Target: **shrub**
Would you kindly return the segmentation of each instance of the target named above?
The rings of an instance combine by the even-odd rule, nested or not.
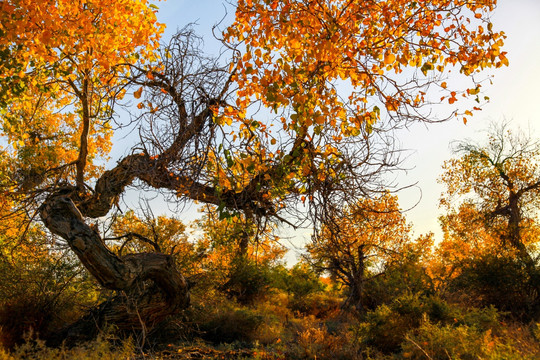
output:
[[[273,280],[272,285],[277,288],[286,292],[294,298],[296,299],[301,298],[314,293],[320,292],[324,290],[324,285],[321,281],[318,274],[313,271],[306,263],[298,263],[290,269],[287,269],[281,266],[276,268],[273,272]]]
[[[477,259],[470,260],[463,265],[459,276],[452,280],[449,285],[450,292],[462,294],[468,303],[481,307],[493,305],[500,311],[507,312],[525,321],[536,319],[540,316],[540,296],[538,290],[540,286],[540,268],[536,267],[532,272],[516,259],[492,255],[488,255]]]
[[[40,360],[55,360],[66,359],[89,360],[106,360],[131,359],[135,359],[135,349],[131,340],[126,340],[114,347],[106,337],[107,336],[103,334],[94,341],[70,349],[62,348],[48,348],[42,340],[30,340],[18,347],[10,354],[0,352],[0,359],[4,360],[23,360],[27,359]]]
[[[416,359],[452,359],[473,360],[486,357],[487,351],[486,347],[492,341],[489,331],[485,334],[475,329],[464,325],[460,325],[455,327],[450,325],[440,326],[426,321],[417,329],[406,335],[405,340],[402,345],[402,355],[407,358]]]
[[[395,299],[406,294],[417,294],[423,296],[428,296],[434,293],[433,285],[430,277],[426,274],[425,270],[419,263],[411,260],[387,267],[382,275],[373,278],[365,284],[363,299],[363,305],[365,309],[372,310],[383,304],[389,304]]]
[[[379,306],[376,310],[367,313],[364,322],[360,324],[359,329],[364,345],[385,354],[397,353],[402,348],[404,357],[442,359],[475,359],[488,353],[491,342],[487,340],[493,331],[499,332],[500,328],[500,315],[494,307],[462,309],[448,303],[440,298],[433,296],[424,297],[417,294],[407,294],[395,299],[392,303]],[[499,354],[504,352],[502,346],[497,345]],[[509,353],[516,353],[513,349]]]
[[[266,264],[259,264],[252,260],[244,258],[238,258],[233,261],[229,279],[222,287],[223,292],[229,296],[236,298],[237,301],[243,304],[250,304],[268,294],[270,286],[270,267]]]
[[[311,315],[296,322],[296,330],[292,340],[288,345],[285,355],[287,359],[306,359],[351,360],[360,358],[360,345],[356,338],[355,333],[345,327],[338,333],[330,333],[325,323],[318,321]]]
[[[217,344],[222,343],[243,342],[245,343],[253,341],[256,337],[258,328],[262,325],[264,320],[263,316],[252,310],[243,308],[239,309],[220,308],[214,313],[209,315],[205,322],[198,325],[202,333],[202,338]]]
[[[316,294],[311,294],[304,297],[294,297],[290,302],[289,306],[292,311],[301,315],[306,316],[312,315],[318,318],[325,318],[341,310],[342,299],[326,293],[314,293]]]
[[[464,324],[470,327],[473,327],[481,331],[496,330],[500,327],[500,315],[496,308],[492,306],[482,308],[468,308],[460,318],[459,322]]]
[[[9,348],[21,343],[25,333],[32,331],[45,338],[59,328],[73,321],[81,314],[80,305],[88,305],[91,301],[91,297],[95,294],[90,281],[79,274],[80,269],[64,257],[52,254],[48,257],[38,258],[23,264],[13,258],[11,263],[2,258],[0,262],[0,281],[2,285],[0,289],[0,345]]]
[[[412,330],[419,327],[422,323],[428,319],[437,322],[449,322],[454,320],[458,313],[456,309],[437,297],[423,297],[416,294],[406,294],[394,300],[390,305],[383,304],[373,311],[367,313],[364,322],[360,324],[360,332],[363,333],[363,341],[365,345],[372,347],[384,353],[390,353],[398,351],[407,333]]]
[[[519,350],[511,339],[500,339],[492,335],[491,330],[483,331],[476,328],[465,325],[459,325],[455,326],[434,324],[427,321],[422,324],[417,330],[412,331],[406,335],[406,339],[402,345],[402,357],[409,359],[426,359],[441,360],[451,359],[474,360],[478,359],[509,360],[537,359],[540,354],[535,351],[524,352]],[[516,343],[520,343],[525,339],[521,338]]]

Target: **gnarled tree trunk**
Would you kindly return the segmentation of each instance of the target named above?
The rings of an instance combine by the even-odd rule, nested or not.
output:
[[[146,330],[189,304],[189,291],[187,282],[177,269],[172,256],[158,253],[147,253],[129,254],[122,257],[117,256],[106,247],[99,234],[90,228],[84,221],[83,216],[69,195],[53,195],[48,198],[40,208],[40,216],[49,230],[65,239],[82,263],[104,288],[119,291],[115,297],[103,303],[89,314],[67,328],[54,340],[65,341],[69,343],[94,337],[100,329],[111,323],[122,331]]]

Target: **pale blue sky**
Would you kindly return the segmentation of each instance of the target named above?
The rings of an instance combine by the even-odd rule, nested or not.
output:
[[[440,173],[443,161],[452,157],[448,144],[453,140],[468,138],[479,139],[479,131],[486,128],[491,120],[513,119],[513,125],[532,130],[535,135],[540,136],[539,92],[540,75],[540,0],[501,0],[492,18],[495,30],[503,30],[508,36],[504,50],[508,52],[510,66],[494,72],[493,85],[484,87],[485,94],[491,98],[490,102],[465,125],[458,119],[439,124],[415,125],[407,131],[402,131],[399,136],[404,148],[414,150],[405,165],[414,169],[400,175],[399,180],[402,185],[418,182],[418,189],[413,189],[400,195],[400,202],[403,208],[407,208],[415,204],[419,197],[419,188],[422,193],[422,199],[416,207],[407,213],[407,219],[414,224],[416,234],[434,231],[437,239],[442,238],[437,218],[439,214],[438,199],[443,188],[435,182]],[[217,44],[211,35],[211,29],[225,14],[225,8],[221,0],[170,0],[157,3],[160,8],[158,18],[168,26],[166,37],[189,23],[197,23],[195,30],[205,38],[205,45],[208,52],[216,52]],[[232,8],[228,5],[228,20],[234,16]],[[309,231],[305,231],[300,237],[308,235]],[[229,22],[225,21],[223,27]]]

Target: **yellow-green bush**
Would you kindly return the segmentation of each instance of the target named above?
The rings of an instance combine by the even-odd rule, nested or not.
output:
[[[63,347],[57,348],[48,348],[42,340],[28,340],[20,346],[16,348],[10,353],[0,351],[0,360],[69,360],[73,359],[82,360],[128,360],[137,358],[135,348],[131,340],[126,340],[114,347],[111,342],[103,336],[94,341],[80,346],[68,349]]]
[[[24,334],[31,331],[37,333],[42,337],[46,337],[60,328],[76,320],[82,313],[81,307],[92,303],[97,294],[93,287],[93,283],[81,269],[76,262],[64,253],[48,251],[45,240],[36,234],[35,238],[24,239],[25,246],[33,246],[30,254],[22,253],[23,246],[13,248],[9,251],[11,244],[7,245],[0,240],[0,346],[11,348],[16,344],[22,343]]]
[[[473,328],[463,325],[454,326],[450,325],[441,326],[425,321],[419,328],[411,332],[405,336],[405,340],[402,344],[402,354],[404,358],[419,359],[452,359],[473,360],[486,357],[486,347],[492,340],[490,332],[483,333]]]
[[[538,320],[540,316],[540,295],[538,291],[540,287],[540,265],[530,269],[517,259],[492,255],[489,255],[466,261],[460,266],[460,274],[448,283],[448,291],[454,295],[459,294],[467,304],[475,306],[486,306],[493,305],[499,310],[510,314],[525,321]]]
[[[314,293],[301,297],[293,297],[290,302],[289,307],[293,312],[303,316],[313,315],[318,318],[325,318],[340,311],[343,300],[340,298],[328,293]]]
[[[366,282],[363,295],[362,304],[366,309],[373,310],[378,306],[385,304],[389,304],[397,298],[409,294],[417,294],[423,296],[434,295],[434,289],[431,278],[427,275],[424,266],[415,258],[411,259],[406,259],[401,263],[387,265],[383,274],[373,278]]]
[[[287,359],[310,359],[347,360],[360,359],[360,345],[355,332],[350,329],[346,322],[340,332],[332,333],[329,331],[326,323],[312,316],[308,316],[297,320],[293,325],[295,331],[286,348],[285,353]]]
[[[481,359],[504,360],[538,359],[538,353],[524,353],[515,348],[512,342],[503,342],[503,340],[494,336],[490,330],[484,331],[465,325],[459,325],[455,326],[449,325],[438,325],[426,321],[417,329],[406,335],[405,340],[402,345],[402,357],[409,359],[423,359],[444,360],[449,359],[472,360]]]
[[[417,294],[406,294],[397,298],[391,303],[387,305],[383,304],[373,311],[367,313],[363,322],[359,325],[360,331],[363,335],[363,341],[364,345],[374,348],[385,353],[390,353],[398,351],[406,333],[413,329],[418,328],[424,319],[430,319],[437,322],[447,322],[456,317],[458,312],[444,301],[436,297],[424,297]]]
[[[423,297],[417,294],[405,294],[387,305],[383,304],[373,311],[368,312],[359,326],[359,330],[362,334],[362,341],[364,345],[388,354],[398,352],[407,335],[412,333],[423,324],[427,322],[444,326],[448,325],[454,328],[461,326],[468,329],[481,332],[497,330],[499,326],[499,314],[494,307],[462,309],[434,296]]]

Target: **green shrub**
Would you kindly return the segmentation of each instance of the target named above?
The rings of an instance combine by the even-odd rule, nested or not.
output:
[[[445,360],[449,359],[472,360],[480,359],[503,360],[509,360],[538,359],[539,353],[534,351],[530,352],[523,352],[519,350],[511,339],[500,339],[492,335],[491,330],[483,331],[476,328],[465,325],[459,325],[455,326],[434,324],[426,321],[417,329],[407,334],[405,340],[402,345],[402,357],[409,359],[422,359]],[[523,342],[521,338],[518,343]]]
[[[233,261],[231,270],[229,276],[229,280],[220,289],[229,296],[234,298],[239,302],[243,304],[250,304],[268,294],[270,287],[270,275],[271,269],[268,264],[259,264],[249,259],[242,258],[238,258]]]
[[[293,297],[289,304],[291,311],[300,315],[307,316],[311,315],[317,318],[325,318],[339,311],[343,302],[342,299],[327,293],[316,293],[301,297]]]
[[[222,308],[210,315],[207,320],[199,325],[202,338],[217,344],[222,343],[242,342],[247,343],[253,341],[256,337],[258,328],[262,325],[264,320],[263,316],[252,310],[243,308],[239,309],[232,309]]]
[[[383,274],[372,279],[366,282],[362,302],[365,309],[372,310],[383,304],[389,304],[397,298],[407,294],[417,294],[423,296],[428,296],[434,294],[433,285],[431,279],[426,273],[424,268],[418,263],[413,260],[410,260],[405,262],[390,266],[386,268]]]
[[[466,302],[481,307],[493,305],[500,311],[509,313],[516,317],[526,321],[538,319],[540,315],[540,295],[538,291],[540,287],[540,270],[538,266],[533,270],[529,269],[516,259],[490,255],[470,260],[462,266],[460,275],[449,283],[449,292],[462,294]]]
[[[492,331],[499,331],[500,325],[500,315],[494,307],[462,309],[434,296],[423,297],[416,294],[405,294],[387,305],[383,304],[373,311],[367,313],[359,328],[362,339],[364,345],[384,354],[398,353],[401,348],[405,357],[422,358],[429,358],[426,353],[434,359],[474,359],[489,353],[483,348],[492,342],[485,340],[491,336]],[[504,352],[500,345],[498,353]]]
[[[384,304],[373,311],[368,313],[364,322],[359,325],[359,332],[363,334],[363,344],[383,352],[388,353],[396,352],[404,338],[405,334],[411,329],[418,326],[416,319],[411,319],[406,317],[398,316],[388,305]]]
[[[412,330],[419,327],[423,321],[429,320],[437,322],[453,322],[458,314],[457,310],[439,298],[435,297],[424,297],[417,294],[405,294],[387,305],[383,304],[373,311],[367,313],[365,317],[364,322],[360,324],[360,332],[363,333],[363,340],[364,344],[384,353],[392,353],[398,351],[407,333]]]
[[[477,330],[464,325],[454,326],[448,325],[440,326],[426,321],[417,329],[406,335],[405,340],[402,345],[402,354],[405,358],[418,359],[451,359],[474,360],[486,357],[486,345],[492,340],[489,333],[484,334]]]
[[[80,273],[80,269],[66,257],[58,254],[51,254],[47,257],[32,259],[26,263],[19,262],[16,258],[10,262],[0,256],[0,331],[0,345],[11,349],[14,345],[22,343],[24,334],[31,331],[44,338],[67,324],[76,320],[82,313],[80,306],[90,304],[95,293],[90,280]]]
[[[313,271],[306,263],[298,263],[289,270],[282,266],[278,267],[273,271],[272,280],[272,285],[276,288],[284,291],[296,299],[301,298],[314,293],[320,292],[324,290],[324,285],[321,281],[318,274]]]
[[[470,308],[466,310],[460,318],[459,322],[464,324],[470,327],[473,327],[481,331],[495,330],[500,327],[500,314],[494,306],[490,306],[483,308]]]

